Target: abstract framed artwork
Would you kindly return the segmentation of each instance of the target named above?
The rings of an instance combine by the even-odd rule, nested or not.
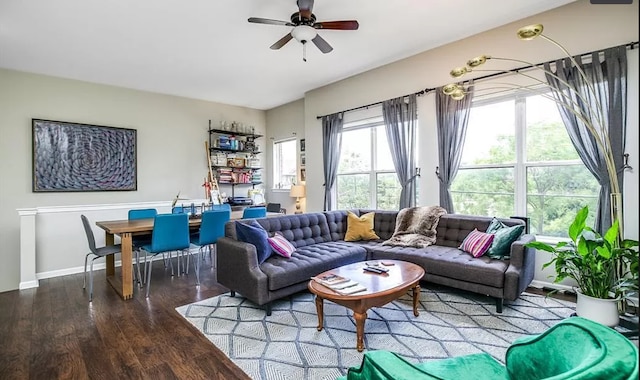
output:
[[[137,191],[137,130],[131,129],[36,119],[32,119],[33,147],[33,173],[32,192],[74,192],[97,191]]]

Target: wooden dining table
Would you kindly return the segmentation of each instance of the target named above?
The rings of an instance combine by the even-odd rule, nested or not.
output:
[[[124,300],[133,299],[133,251],[132,236],[149,235],[153,232],[154,218],[147,219],[127,220],[100,221],[96,222],[97,226],[105,230],[105,245],[114,245],[116,235],[121,238],[121,263],[120,276],[116,276],[115,263],[115,255],[110,255],[106,256],[106,277],[108,282]],[[201,222],[201,218],[189,218],[189,228],[196,231],[200,226]],[[231,211],[231,220],[235,220],[242,219],[242,211]],[[278,216],[284,215],[279,213],[267,213],[267,217]]]

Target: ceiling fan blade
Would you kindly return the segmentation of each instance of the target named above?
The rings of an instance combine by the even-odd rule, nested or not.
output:
[[[255,23],[286,26],[296,26],[290,22],[286,21],[268,19],[262,18],[252,17],[248,19],[248,22]]]
[[[359,27],[359,23],[355,20],[345,20],[341,21],[331,21],[317,22],[312,25],[316,29],[322,29],[345,30],[357,30]]]
[[[330,52],[334,49],[327,43],[327,41],[323,39],[320,35],[316,35],[312,40],[313,43],[318,47],[321,52],[326,54]]]
[[[289,33],[286,35],[271,46],[270,49],[275,50],[279,49],[283,46],[293,38],[291,34],[292,33]]]
[[[299,9],[299,11],[301,18],[303,18],[310,19],[312,14],[314,4],[314,0],[297,0],[297,4]]]

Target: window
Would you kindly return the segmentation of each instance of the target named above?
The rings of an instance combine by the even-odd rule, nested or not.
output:
[[[337,179],[337,209],[346,209],[361,208],[398,210],[401,187],[396,175],[389,148],[383,122],[382,117],[371,119],[345,124],[342,136],[342,147]]]
[[[297,166],[296,159],[296,140],[294,139],[280,141],[274,142],[273,149],[273,189],[290,189],[291,185],[296,181],[296,170]]]
[[[530,218],[532,234],[566,238],[566,229],[579,209],[588,204],[590,210],[595,210],[600,188],[596,180],[581,161],[571,142],[558,112],[556,103],[542,95],[520,96],[480,103],[472,107],[460,168],[451,188],[455,210],[460,213],[504,217],[515,215],[525,215]]]

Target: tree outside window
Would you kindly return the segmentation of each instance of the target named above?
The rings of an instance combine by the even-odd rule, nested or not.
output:
[[[273,147],[273,189],[290,189],[291,185],[296,182],[297,172],[297,164],[296,159],[297,155],[296,150],[296,139],[288,139],[290,140],[275,141]]]

